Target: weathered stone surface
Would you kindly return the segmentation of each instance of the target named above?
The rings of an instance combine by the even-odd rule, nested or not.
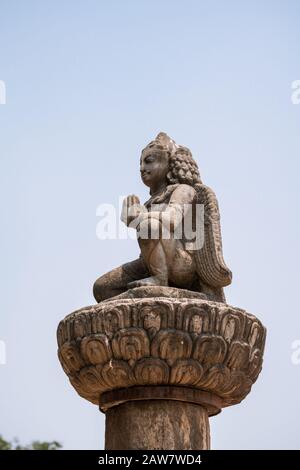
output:
[[[174,289],[169,289],[174,297],[166,297],[168,288],[164,288],[164,297],[146,297],[140,298],[140,287],[129,292],[130,298],[117,298],[79,310],[67,316],[59,325],[58,332],[59,357],[62,365],[76,391],[84,398],[98,405],[101,394],[110,390],[136,386],[155,385],[186,386],[213,393],[222,399],[223,406],[229,406],[240,402],[249,392],[261,369],[265,338],[265,328],[256,317],[240,309],[225,304],[197,298],[181,298],[182,291],[174,295]]]
[[[148,401],[128,402],[110,409],[106,414],[105,449],[110,450],[187,450],[210,449],[210,440],[208,416],[205,408],[198,405],[167,400],[146,400]]]

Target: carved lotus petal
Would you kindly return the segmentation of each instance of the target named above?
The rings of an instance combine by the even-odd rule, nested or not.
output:
[[[233,398],[238,397],[244,398],[249,392],[251,388],[252,384],[251,380],[247,378],[243,372],[237,371],[233,371],[230,375],[230,379],[223,385],[222,390],[222,396],[227,397]]]
[[[112,337],[120,328],[124,328],[125,324],[125,320],[124,315],[122,309],[116,308],[112,308],[107,311],[103,319],[104,329],[105,335],[106,333],[108,337]]]
[[[210,367],[216,364],[222,363],[226,355],[227,350],[227,346],[225,340],[221,336],[213,335],[202,335],[195,339],[193,353],[193,358],[197,360],[206,367]]]
[[[82,359],[77,347],[76,347],[75,343],[69,343],[67,342],[60,348],[59,353],[60,358],[65,370],[69,372],[66,373],[72,373],[76,371],[77,371],[84,366],[84,362]]]
[[[169,379],[169,368],[167,364],[163,361],[157,358],[144,358],[137,362],[135,366],[134,371],[135,377],[138,384],[150,385],[167,384]]]
[[[111,360],[103,366],[102,372],[102,376],[103,380],[108,387],[109,388],[119,388],[126,387],[135,383],[134,376],[132,370],[128,364],[128,363],[124,361]]]
[[[169,365],[172,365],[176,360],[181,359],[189,358],[191,354],[192,348],[192,340],[190,336],[186,333],[178,330],[161,330],[154,338],[151,345],[151,354],[155,357],[159,357],[166,360]]]
[[[229,343],[238,336],[241,335],[244,329],[245,320],[241,312],[237,311],[233,312],[229,310],[223,316],[221,325],[220,334],[225,340],[225,341]]]
[[[223,388],[226,383],[230,380],[230,370],[224,366],[219,364],[210,368],[203,376],[197,384],[197,387],[202,389],[207,390],[213,391],[219,394]]]
[[[231,343],[226,364],[230,369],[235,370],[244,370],[248,367],[249,363],[249,359],[250,347],[246,342],[235,341]]]
[[[257,378],[261,370],[262,366],[262,352],[260,349],[256,349],[251,353],[250,358],[250,362],[248,372],[248,376],[254,383]]]
[[[120,330],[116,333],[112,341],[112,347],[114,355],[117,359],[121,359],[128,360],[132,364],[137,360],[145,356],[149,356],[149,339],[144,329],[138,328],[129,328]]]
[[[100,334],[95,334],[84,338],[81,342],[81,353],[84,359],[88,362],[95,365],[98,364],[103,364],[107,362],[112,356],[111,348],[110,345],[109,340],[106,335]]]
[[[89,366],[91,367],[86,367],[80,370],[79,376],[80,382],[84,384],[84,388],[89,391],[92,392],[102,391],[103,389],[101,374],[94,366]]]
[[[208,332],[210,319],[209,312],[207,309],[197,306],[189,305],[184,308],[184,312],[183,329],[192,333],[199,334]]]
[[[200,379],[203,373],[203,369],[199,362],[192,359],[188,359],[186,360],[180,360],[176,361],[171,370],[171,376],[170,381],[172,384],[187,385],[193,385],[197,383]]]
[[[81,316],[78,316],[78,318],[75,318],[73,322],[73,334],[76,339],[83,337],[87,334],[88,334],[87,328],[86,321],[85,317]]]
[[[251,326],[251,328],[248,340],[250,347],[254,349],[259,343],[260,342],[262,338],[261,337],[264,332],[262,330],[261,326],[256,322],[254,322]]]

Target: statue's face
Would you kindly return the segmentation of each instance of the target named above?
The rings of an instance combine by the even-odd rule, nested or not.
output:
[[[143,151],[141,156],[140,163],[140,167],[141,177],[144,184],[149,187],[156,187],[161,184],[166,182],[166,177],[169,170],[168,154],[161,150],[153,148],[153,149],[150,148]]]

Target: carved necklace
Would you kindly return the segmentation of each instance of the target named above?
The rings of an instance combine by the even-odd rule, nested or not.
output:
[[[151,205],[164,203],[168,199],[179,184],[175,184],[171,185],[168,185],[163,191],[163,192],[157,195],[153,195],[149,200],[145,202],[144,206],[148,209]]]

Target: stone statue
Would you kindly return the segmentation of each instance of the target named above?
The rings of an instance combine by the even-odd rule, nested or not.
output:
[[[220,413],[222,409],[239,403],[248,395],[262,368],[266,329],[256,316],[226,303],[222,287],[231,283],[231,273],[223,261],[218,204],[213,191],[202,184],[196,163],[188,149],[178,145],[163,132],[142,151],[140,163],[142,181],[150,188],[150,198],[143,206],[135,195],[125,197],[121,218],[126,225],[135,228],[141,252],[140,257],[115,269],[99,278],[94,285],[94,294],[98,304],[83,307],[68,315],[58,324],[57,335],[59,360],[73,387],[81,397],[96,405],[106,416],[105,446],[106,450],[198,450],[210,448],[209,417]]]
[[[202,184],[197,165],[189,149],[178,145],[164,133],[160,133],[154,141],[150,142],[142,152],[140,162],[141,181],[150,188],[150,199],[142,206],[138,197],[133,195],[129,196],[124,200],[121,219],[126,225],[136,228],[141,253],[140,257],[113,270],[97,279],[94,285],[94,295],[97,302],[113,297],[131,288],[146,286],[168,286],[186,289],[206,294],[207,299],[225,302],[223,287],[231,284],[232,274],[223,261],[219,211],[217,200],[212,190]],[[184,224],[188,218],[194,230],[193,235],[203,242],[199,248],[187,239]],[[202,207],[204,216],[197,219],[195,210],[197,206]]]

